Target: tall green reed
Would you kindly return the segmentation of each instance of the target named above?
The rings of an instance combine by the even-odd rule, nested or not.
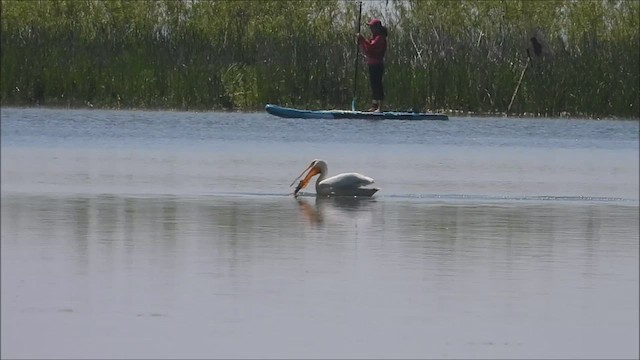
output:
[[[349,108],[352,95],[356,8],[355,1],[230,1],[164,0],[142,1],[106,0],[2,0],[0,101],[2,105],[96,106],[101,107],[259,110],[268,102],[308,108]],[[485,113],[505,113],[524,67],[528,67],[512,108],[512,113],[556,116],[564,113],[595,116],[639,117],[640,50],[640,3],[635,1],[463,1],[410,0],[388,2],[386,13],[374,8],[362,17],[381,16],[389,30],[389,47],[386,59],[385,83],[388,106],[397,109],[434,110],[457,110]],[[362,66],[357,90],[358,106],[366,106],[369,96],[366,69]],[[527,48],[531,48],[531,36],[543,42],[544,52],[527,63]]]

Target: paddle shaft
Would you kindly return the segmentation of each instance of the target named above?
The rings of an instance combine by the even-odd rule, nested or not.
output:
[[[357,82],[358,74],[359,52],[359,39],[356,39],[356,53],[355,62],[354,83],[352,103],[352,111],[355,111],[356,99]],[[362,1],[359,1],[359,9],[357,21],[357,33],[360,34],[361,24]]]

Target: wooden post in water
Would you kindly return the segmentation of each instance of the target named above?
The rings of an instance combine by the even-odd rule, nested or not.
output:
[[[521,75],[514,92],[511,98],[506,114],[508,115],[510,111],[517,93],[522,82],[525,73],[531,60],[530,57],[527,57],[527,61]],[[527,52],[528,54],[528,50],[527,48]]]
[[[512,96],[505,115],[508,115],[512,107],[515,98],[524,77],[526,71],[529,65],[531,60],[531,55],[528,47],[526,50],[527,54],[527,61],[519,79],[519,80]],[[542,45],[535,36],[530,38],[530,40],[533,46],[533,50],[536,57],[542,56]]]

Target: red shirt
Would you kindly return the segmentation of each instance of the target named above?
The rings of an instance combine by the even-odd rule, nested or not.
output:
[[[364,52],[367,57],[367,64],[382,64],[383,60],[386,50],[386,37],[378,34],[371,39],[360,38],[359,41],[360,45]]]

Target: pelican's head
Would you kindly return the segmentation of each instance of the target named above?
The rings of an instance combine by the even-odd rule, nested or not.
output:
[[[308,167],[292,182],[290,186],[291,186],[307,172],[305,177],[298,184],[293,194],[296,196],[299,191],[307,186],[309,182],[315,175],[319,174],[326,173],[327,169],[327,164],[322,160],[314,159]]]

